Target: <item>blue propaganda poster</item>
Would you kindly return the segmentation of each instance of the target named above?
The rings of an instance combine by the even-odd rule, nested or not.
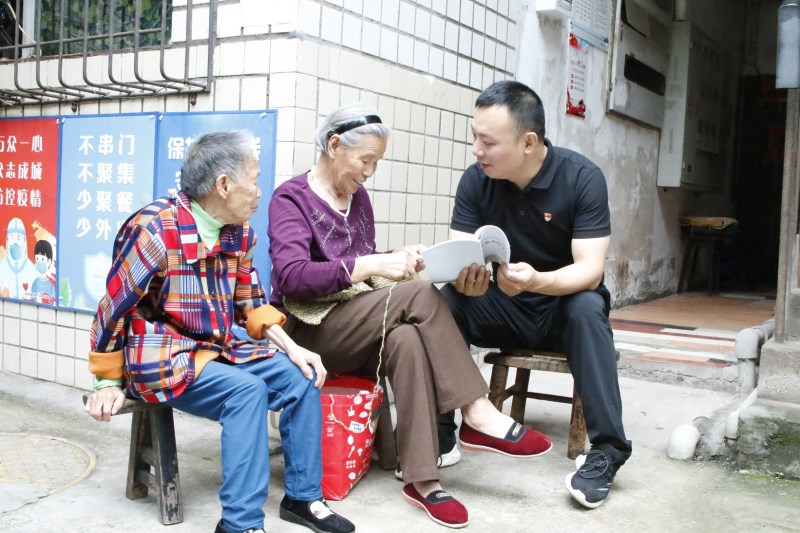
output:
[[[249,222],[257,234],[257,245],[254,257],[254,262],[265,290],[269,292],[269,280],[270,264],[268,252],[269,247],[267,234],[268,218],[268,206],[274,186],[275,173],[276,127],[276,110],[259,112],[199,113],[172,113],[159,116],[156,156],[156,196],[167,195],[170,189],[180,190],[180,171],[185,151],[197,136],[208,132],[226,130],[246,130],[255,136],[260,168],[259,182],[262,195],[260,200],[258,209]]]
[[[157,117],[154,113],[129,115],[103,115],[63,117],[61,134],[61,167],[59,217],[60,264],[58,273],[60,286],[64,289],[60,306],[94,312],[106,289],[106,279],[112,260],[112,247],[117,231],[130,215],[153,200],[153,176]]]

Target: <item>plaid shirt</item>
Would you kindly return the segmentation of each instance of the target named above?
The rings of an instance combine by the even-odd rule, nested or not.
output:
[[[252,260],[256,237],[249,225],[226,225],[221,228],[218,242],[209,253],[200,239],[188,197],[180,191],[176,197],[158,199],[132,216],[120,230],[115,241],[112,266],[107,279],[107,292],[101,301],[91,330],[91,349],[95,352],[110,352],[124,350],[124,377],[128,393],[149,402],[161,402],[178,396],[195,379],[195,357],[199,351],[210,351],[233,364],[272,356],[275,350],[266,346],[236,339],[230,331],[234,323],[244,326],[247,316],[256,308],[268,302]]]

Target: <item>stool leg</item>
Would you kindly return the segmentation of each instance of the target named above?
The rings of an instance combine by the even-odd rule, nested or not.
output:
[[[154,410],[151,414],[151,432],[153,443],[154,464],[157,498],[160,515],[161,523],[167,525],[183,522],[183,513],[180,489],[177,452],[175,438],[173,413],[172,408],[165,407]]]
[[[488,398],[493,404],[497,410],[502,412],[503,403],[506,398],[506,389],[505,391],[509,367],[499,364],[493,364],[490,382],[490,390]]]
[[[151,437],[149,411],[140,410],[132,413],[128,470],[126,489],[126,498],[133,500],[143,498],[147,496],[148,492],[148,485],[137,480],[137,472],[143,470],[149,473],[149,465],[144,459],[143,449],[151,447]]]
[[[707,246],[708,252],[707,284],[707,295],[710,296],[713,294],[714,276],[714,270],[715,252],[713,242],[711,245]]]
[[[697,266],[700,259],[701,246],[697,245],[693,245],[690,261],[690,267],[687,280],[687,291],[690,289],[692,281],[694,277],[697,270]]]
[[[511,417],[519,423],[523,423],[530,374],[530,370],[520,368],[516,368],[516,375],[515,384],[513,388],[513,392],[511,412]]]
[[[712,256],[711,263],[712,280],[711,287],[711,294],[715,294],[719,293],[720,273],[720,251],[718,242],[713,242],[711,249]]]
[[[382,402],[380,408],[376,439],[376,446],[378,457],[378,467],[384,470],[394,470],[398,464],[397,452],[390,407],[388,390],[386,384],[386,379],[382,376],[380,379],[380,384],[384,391]]]
[[[572,408],[568,441],[568,458],[574,459],[585,451],[587,432],[584,419],[581,399],[576,392],[573,392],[573,397]]]
[[[695,250],[691,242],[686,246],[681,270],[677,292],[680,293],[684,290],[684,284],[685,282],[687,291],[691,276],[690,272],[693,268],[690,268],[692,254]]]
[[[694,244],[690,256],[690,265],[687,279],[687,283],[686,290],[688,291],[691,286],[692,279],[695,273],[699,257],[700,247]]]

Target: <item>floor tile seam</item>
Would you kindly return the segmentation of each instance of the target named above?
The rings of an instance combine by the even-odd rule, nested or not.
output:
[[[643,320],[634,320],[630,319],[615,318],[612,316],[610,320],[612,327],[616,321],[622,324],[639,325],[643,325],[666,328],[671,328],[691,330],[696,329],[692,326],[684,326],[673,324],[660,323]]]
[[[615,343],[627,343],[633,345],[647,346],[651,348],[662,348],[673,347],[688,348],[698,350],[711,350],[717,352],[735,351],[735,347],[731,346],[721,346],[712,344],[700,343],[693,343],[685,341],[672,340],[660,338],[644,338],[627,337],[623,335],[615,335]]]
[[[665,353],[669,353],[677,355],[699,356],[703,356],[713,358],[718,358],[723,353],[717,352],[689,351],[673,348],[665,347],[667,348],[659,348],[658,350]],[[734,356],[730,359],[736,360],[735,352],[723,352],[728,353]]]
[[[682,364],[694,366],[702,366],[718,368],[724,368],[731,365],[715,362],[708,360],[675,359],[667,358],[655,355],[643,354],[635,356],[631,359],[637,360],[670,364]]]
[[[620,335],[641,338],[650,338],[665,341],[685,341],[690,338],[698,344],[718,345],[719,346],[735,347],[735,342],[733,341],[708,339],[692,337],[674,335],[654,334],[629,331],[619,331]],[[615,335],[618,332],[614,331]]]
[[[705,346],[716,346],[721,350],[727,350],[736,347],[736,341],[717,337],[709,337],[700,335],[696,336],[690,335],[677,335],[677,336],[658,333],[651,333],[633,332],[625,330],[613,330],[615,339],[623,339],[627,337],[636,339],[647,338],[651,343],[656,344],[687,343],[701,344]],[[707,341],[716,341],[714,342],[705,342]],[[694,342],[701,340],[701,342]]]
[[[724,340],[735,340],[740,330],[736,331],[714,329],[702,328],[698,328],[690,332],[683,330],[673,330],[669,328],[666,328],[661,331],[666,334],[671,334],[701,337]]]
[[[667,347],[658,347],[637,345],[633,345],[625,343],[620,343],[615,345],[619,350],[623,351],[634,352],[638,354],[654,353],[696,358],[715,359],[727,361],[738,361],[734,352],[720,352],[714,353],[710,352],[681,350]],[[732,357],[723,357],[729,355]]]
[[[673,341],[661,346],[669,347],[673,347],[681,349],[696,349],[701,351],[705,350],[709,350],[715,353],[734,353],[735,351],[734,347],[729,346],[713,345],[703,344],[686,341]]]

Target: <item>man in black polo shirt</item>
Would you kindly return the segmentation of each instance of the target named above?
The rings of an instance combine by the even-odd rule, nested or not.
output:
[[[603,503],[617,471],[631,454],[631,442],[625,437],[613,339],[609,321],[610,295],[603,283],[604,268],[611,232],[606,182],[601,170],[584,156],[566,149],[553,146],[545,137],[545,118],[541,100],[533,90],[517,81],[503,81],[492,84],[479,95],[472,124],[473,148],[477,161],[464,172],[457,190],[449,238],[468,238],[481,226],[490,224],[501,227],[510,239],[511,263],[497,267],[494,278],[484,266],[473,265],[463,270],[457,280],[441,289],[467,343],[477,346],[503,348],[547,348],[565,351],[581,399],[592,451],[576,460],[577,471],[569,474],[565,481],[570,494],[585,507],[595,508]],[[455,442],[455,425],[452,416],[442,415],[440,422],[440,450],[450,450]]]

